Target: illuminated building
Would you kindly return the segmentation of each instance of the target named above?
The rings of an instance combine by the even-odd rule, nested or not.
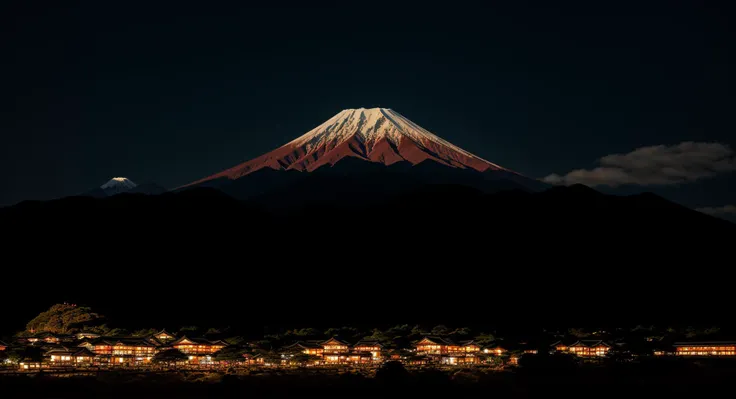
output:
[[[674,343],[675,350],[675,354],[679,356],[697,356],[708,357],[712,356],[716,357],[727,356],[736,356],[736,341],[703,341],[701,342],[678,342]]]
[[[560,352],[567,352],[569,347],[564,343],[562,341],[558,341],[550,345],[553,351]]]
[[[144,338],[100,338],[100,339],[81,344],[81,346],[88,348],[97,355],[100,362],[109,363],[115,365],[120,365],[146,363],[150,361],[157,351],[157,346]]]
[[[376,361],[382,359],[382,353],[384,346],[376,341],[362,340],[353,345],[353,352],[360,353],[370,353],[373,360]]]
[[[212,362],[212,355],[227,346],[226,342],[218,340],[216,341],[212,341],[202,338],[189,338],[183,335],[182,337],[171,342],[167,346],[172,347],[180,351],[189,357],[190,363],[208,363]]]
[[[52,349],[45,353],[48,357],[51,364],[58,365],[69,365],[80,366],[93,364],[96,355],[86,348],[71,348],[61,347],[59,348]]]
[[[61,334],[57,334],[49,332],[44,332],[33,335],[35,336],[26,338],[26,341],[32,344],[41,343],[46,343],[57,344],[61,342],[69,342],[73,341],[74,337],[66,335]]]
[[[498,345],[493,344],[495,345],[490,345],[482,348],[482,352],[485,354],[493,355],[498,356],[504,355],[508,350]]]
[[[323,354],[327,354],[346,353],[351,345],[347,342],[339,339],[335,337],[333,337],[321,343],[323,350]]]
[[[152,335],[154,338],[163,343],[171,341],[175,339],[175,336],[169,333],[164,329],[159,332]]]
[[[427,336],[414,344],[417,355],[442,355],[450,353],[455,353],[459,351],[459,346],[456,344],[444,338],[438,337],[431,337]]]
[[[568,352],[576,355],[582,357],[600,357],[605,356],[611,347],[610,345],[601,340],[580,340],[570,345],[567,349]]]
[[[312,342],[299,341],[293,344],[281,348],[285,351],[294,352],[300,352],[308,355],[312,355],[321,357],[323,354],[323,348],[320,344]]]
[[[81,332],[76,334],[76,338],[77,340],[90,339],[95,339],[100,338],[100,334],[88,332]]]
[[[477,353],[481,352],[481,346],[473,341],[463,341],[456,343],[448,339],[440,337],[433,337],[429,336],[422,339],[414,344],[417,355],[427,355],[436,362],[446,365],[453,365],[472,364],[479,363],[480,359],[477,357]]]

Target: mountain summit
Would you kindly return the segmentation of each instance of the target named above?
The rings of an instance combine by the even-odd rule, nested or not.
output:
[[[265,168],[280,170],[312,171],[325,165],[334,165],[345,158],[353,158],[388,165],[404,161],[415,165],[428,160],[453,168],[470,169],[480,172],[491,171],[513,172],[470,153],[437,136],[389,108],[360,108],[344,110],[300,137],[270,152],[251,160],[190,184],[195,185],[211,180],[225,178],[233,180]]]
[[[136,184],[129,179],[124,177],[114,177],[100,187],[108,196],[124,192],[128,192],[137,186]]]
[[[125,177],[113,177],[109,181],[97,188],[92,189],[80,195],[85,196],[89,196],[97,198],[102,198],[124,193],[154,195],[161,194],[167,191],[166,189],[154,183],[144,183],[139,185]]]

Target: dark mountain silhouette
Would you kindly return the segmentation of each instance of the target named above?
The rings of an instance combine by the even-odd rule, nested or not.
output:
[[[238,199],[251,200],[270,206],[296,206],[311,202],[337,198],[354,203],[368,204],[431,184],[447,184],[472,187],[486,193],[516,189],[528,191],[536,191],[548,187],[546,184],[529,179],[523,178],[516,181],[513,174],[506,175],[504,171],[482,172],[465,169],[451,168],[429,159],[415,165],[408,162],[397,162],[387,166],[354,158],[347,158],[334,165],[324,165],[308,173],[291,170],[285,171],[263,168],[234,180],[222,178],[207,181],[197,186],[216,188]]]
[[[83,196],[97,198],[102,198],[116,195],[124,193],[136,194],[157,195],[166,192],[167,190],[157,184],[149,182],[137,185],[128,179],[123,177],[116,177],[101,186],[87,191],[81,194]]]
[[[4,239],[4,280],[25,299],[15,312],[65,300],[84,303],[95,302],[104,314],[117,313],[136,321],[215,321],[254,326],[287,324],[292,326],[359,322],[471,323],[479,318],[492,323],[532,324],[569,321],[578,324],[623,320],[631,322],[687,322],[701,317],[709,323],[722,320],[730,293],[717,285],[734,277],[727,261],[736,232],[734,224],[685,208],[650,193],[626,197],[605,195],[583,186],[557,187],[540,193],[518,189],[491,193],[472,187],[449,184],[415,185],[402,191],[384,190],[377,201],[358,201],[368,190],[360,185],[368,181],[340,175],[337,168],[323,176],[317,172],[306,175],[315,185],[299,178],[276,194],[259,194],[244,202],[213,188],[199,188],[153,196],[126,193],[107,198],[75,197],[43,202],[26,202],[0,209],[0,224],[8,234]],[[385,185],[404,185],[406,179],[388,180]],[[318,311],[329,303],[330,312]]]

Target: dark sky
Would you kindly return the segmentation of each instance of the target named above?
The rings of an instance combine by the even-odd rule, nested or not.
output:
[[[736,148],[734,85],[734,35],[727,29],[733,13],[713,1],[670,2],[538,2],[511,1],[492,6],[481,3],[447,2],[399,6],[386,2],[312,2],[310,7],[275,1],[261,6],[243,5],[215,6],[213,2],[30,2],[4,2],[0,9],[0,204],[71,195],[100,185],[113,176],[126,176],[137,182],[155,182],[171,189],[262,154],[308,131],[344,108],[389,107],[453,143],[491,161],[536,178],[594,166],[600,157],[654,145],[676,145],[684,141],[717,142]],[[718,173],[716,177],[688,184],[600,189],[613,192],[655,191],[691,207],[736,204],[734,173]]]

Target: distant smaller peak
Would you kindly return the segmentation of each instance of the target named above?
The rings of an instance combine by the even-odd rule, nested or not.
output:
[[[125,177],[114,177],[100,187],[103,189],[107,189],[113,187],[120,187],[133,188],[137,186],[136,184],[129,179]]]

